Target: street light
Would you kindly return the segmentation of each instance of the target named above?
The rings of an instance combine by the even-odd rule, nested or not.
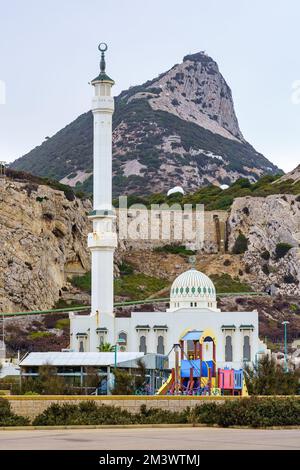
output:
[[[289,323],[289,321],[283,321],[282,323],[284,326],[284,356],[285,372],[288,372],[287,353],[287,326]]]
[[[113,346],[114,354],[114,368],[117,368],[117,353],[119,345],[121,345],[125,343],[125,340],[121,338],[117,338],[119,339],[117,340],[115,345]]]

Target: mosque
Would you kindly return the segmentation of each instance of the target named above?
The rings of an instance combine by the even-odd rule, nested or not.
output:
[[[193,268],[179,275],[172,284],[170,294],[170,307],[164,312],[132,312],[130,317],[116,317],[113,308],[113,263],[114,251],[117,245],[117,236],[114,230],[115,214],[112,205],[112,117],[114,109],[114,100],[110,93],[114,82],[106,73],[105,56],[106,44],[102,43],[98,46],[101,53],[100,73],[91,83],[94,89],[94,96],[92,102],[92,109],[94,120],[94,188],[93,209],[89,216],[93,224],[93,232],[88,235],[88,245],[91,251],[92,265],[92,302],[90,315],[70,312],[70,349],[75,352],[97,352],[101,343],[119,344],[121,351],[149,354],[168,355],[175,344],[181,345],[181,357],[198,358],[202,361],[212,361],[215,368],[242,369],[245,363],[252,363],[257,361],[258,356],[265,353],[266,347],[259,339],[258,311],[242,312],[222,312],[217,306],[215,286],[209,277]],[[175,354],[169,356],[169,369],[175,366]]]

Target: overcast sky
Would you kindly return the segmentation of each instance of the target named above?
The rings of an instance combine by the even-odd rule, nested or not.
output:
[[[108,42],[107,71],[116,81],[115,94],[132,85],[139,84],[158,75],[182,60],[184,55],[204,50],[216,60],[224,77],[232,89],[236,112],[242,132],[247,140],[274,163],[286,171],[292,170],[300,161],[300,73],[299,30],[300,4],[299,0],[176,0],[25,0],[0,0],[0,101],[3,96],[3,81],[6,86],[6,104],[0,104],[0,160],[11,161],[21,156],[42,142],[46,136],[51,136],[82,113],[89,109],[92,90],[88,83],[98,71],[99,54],[96,47],[100,41]]]

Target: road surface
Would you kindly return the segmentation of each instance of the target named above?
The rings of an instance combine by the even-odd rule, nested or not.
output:
[[[217,449],[221,450],[238,449],[266,449],[271,450],[280,449],[293,450],[300,449],[300,429],[276,430],[234,429],[208,428],[143,428],[141,429],[100,429],[44,430],[30,430],[20,431],[14,430],[0,431],[0,450],[25,450],[29,449],[42,450],[115,450],[131,450],[135,449],[150,450],[190,450]]]

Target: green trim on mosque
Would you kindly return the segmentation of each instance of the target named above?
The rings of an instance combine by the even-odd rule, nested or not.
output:
[[[236,329],[236,327],[233,323],[232,325],[222,325],[221,328],[223,330],[227,330],[225,329],[230,330]]]
[[[153,330],[168,330],[168,326],[166,325],[154,325],[153,328]]]
[[[86,333],[78,333],[77,332],[76,337],[86,337],[89,335]]]
[[[149,330],[152,328],[148,325],[136,325],[135,329],[145,330]]]
[[[252,330],[254,329],[254,325],[250,324],[251,325],[240,325],[239,327],[240,331],[241,329],[245,329],[247,330],[252,329]]]

